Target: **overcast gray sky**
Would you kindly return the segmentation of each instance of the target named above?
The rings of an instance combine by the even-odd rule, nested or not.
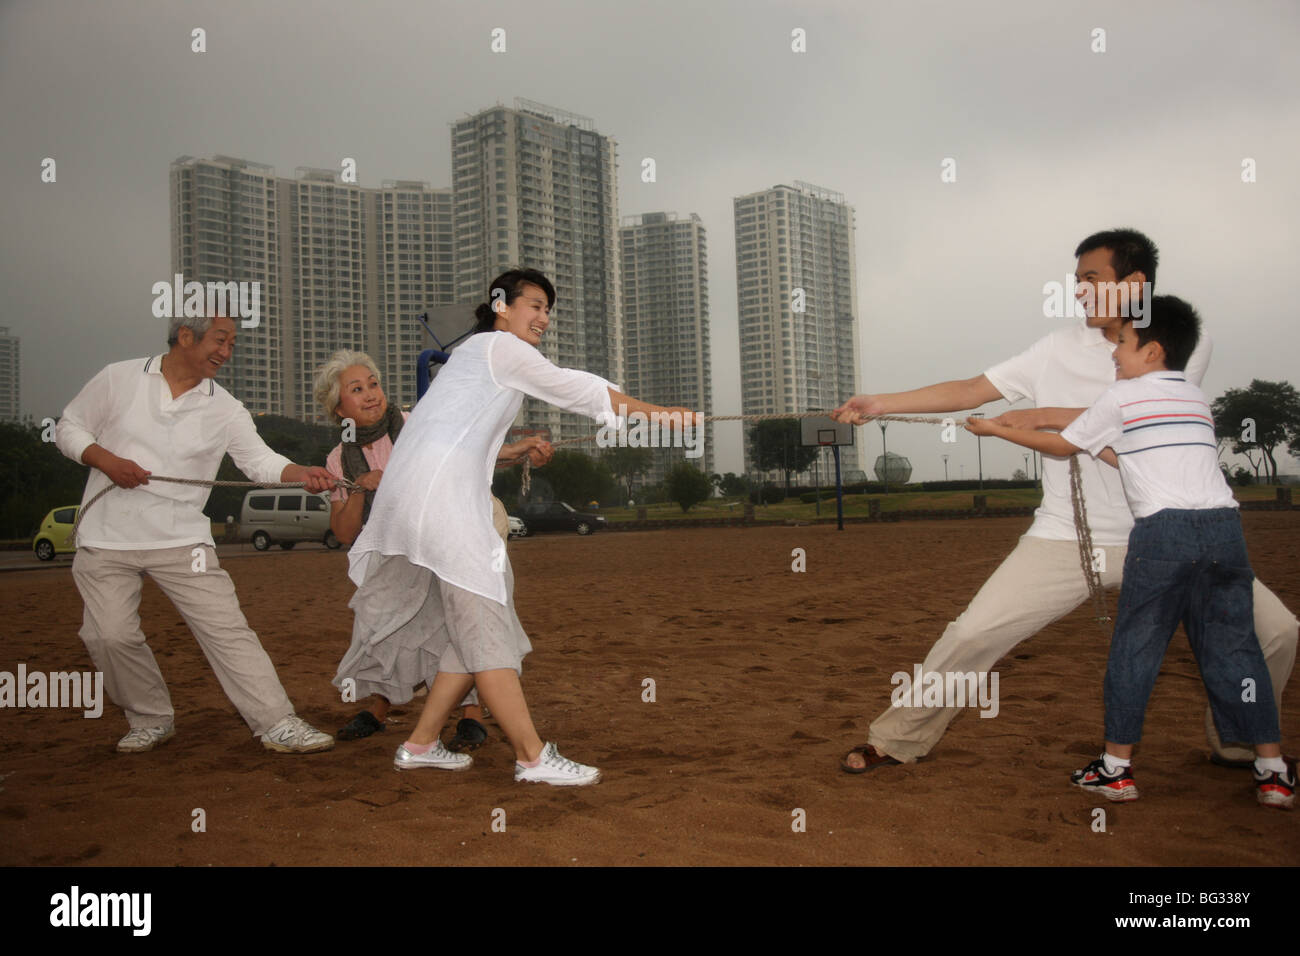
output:
[[[975,374],[1056,327],[1042,312],[1042,285],[1072,272],[1074,245],[1092,231],[1128,224],[1149,233],[1162,249],[1158,288],[1197,305],[1217,346],[1205,386],[1211,397],[1256,378],[1300,382],[1294,260],[1300,199],[1300,6],[1292,2],[913,2],[535,2],[270,0],[8,0],[0,4],[0,183],[2,324],[22,338],[24,410],[52,417],[104,363],[163,350],[162,324],[150,314],[152,283],[169,279],[168,164],[179,155],[231,155],[273,165],[281,175],[356,158],[362,185],[403,177],[450,186],[450,122],[518,95],[587,116],[619,144],[619,213],[698,212],[708,230],[715,411],[740,411],[732,197],[798,179],[841,191],[856,209],[862,390],[887,392]],[[975,438],[944,446],[933,426],[899,424],[889,430],[889,448],[911,457],[917,479],[942,477],[941,452],[951,452],[951,476],[975,476]],[[1019,448],[984,442],[985,472],[1004,478],[1023,463]],[[738,425],[718,433],[719,470],[741,470]],[[640,182],[641,158],[656,159],[657,183]],[[879,430],[861,429],[871,459],[881,451]],[[491,30],[506,29],[506,53],[490,52]],[[206,30],[207,53],[190,52],[193,28]],[[43,158],[57,161],[57,183],[41,183]],[[957,162],[957,182],[939,181],[945,157]],[[1244,158],[1256,160],[1257,182],[1242,183]],[[806,53],[791,51],[794,29],[806,30]],[[1092,52],[1095,28],[1105,29],[1106,52]]]

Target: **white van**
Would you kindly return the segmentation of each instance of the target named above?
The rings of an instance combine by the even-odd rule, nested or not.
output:
[[[247,492],[242,507],[240,521],[240,537],[251,541],[256,550],[266,551],[273,543],[285,550],[291,550],[298,541],[318,541],[335,550],[342,545],[329,528],[330,504],[328,493],[312,494],[302,489],[264,489]]]

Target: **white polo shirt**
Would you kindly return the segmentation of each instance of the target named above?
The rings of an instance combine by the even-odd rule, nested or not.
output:
[[[1090,328],[1081,320],[1041,338],[1022,353],[988,369],[984,374],[1008,402],[1028,398],[1038,407],[1088,407],[1115,381],[1114,346],[1099,329]],[[1093,543],[1108,546],[1126,545],[1134,521],[1118,470],[1098,460],[1080,456],[1082,488]],[[1043,455],[1043,498],[1027,535],[1054,540],[1077,541],[1069,488],[1069,459]],[[1200,385],[1212,352],[1212,342],[1203,333],[1184,373],[1189,381]]]
[[[290,460],[272,451],[261,439],[246,408],[211,378],[174,398],[161,370],[162,355],[111,364],[100,371],[67,406],[55,429],[59,451],[76,462],[92,443],[157,475],[213,480],[227,451],[241,471],[254,481],[278,482]],[[147,550],[213,543],[209,520],[202,512],[211,488],[152,481],[132,489],[114,489],[85,513],[77,534],[77,546],[122,550]],[[104,473],[92,467],[81,505],[112,483]]]
[[[1200,389],[1186,380],[1182,372],[1160,370],[1134,379],[1117,381],[1061,434],[1064,439],[1095,456],[1108,445],[1115,450],[1123,483],[1133,515],[1142,518],[1168,508],[1194,510],[1238,507],[1218,465],[1214,425],[1209,405]]]

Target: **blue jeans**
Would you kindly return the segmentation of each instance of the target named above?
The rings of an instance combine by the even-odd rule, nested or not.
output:
[[[1183,621],[1207,692],[1215,724],[1221,739],[1253,744],[1280,742],[1279,724],[1272,684],[1253,625],[1252,572],[1236,508],[1195,510],[1166,509],[1136,522],[1130,537],[1104,686],[1106,741],[1132,745],[1140,740],[1145,710],[1170,639]]]

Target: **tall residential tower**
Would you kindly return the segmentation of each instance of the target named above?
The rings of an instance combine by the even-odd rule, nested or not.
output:
[[[21,417],[20,361],[20,341],[18,337],[11,335],[8,327],[0,327],[0,421],[19,421]]]
[[[625,340],[626,393],[656,404],[685,407],[711,414],[712,405],[708,299],[707,251],[705,229],[698,214],[682,220],[674,213],[657,212],[623,218],[620,230]],[[706,430],[703,456],[686,460],[682,449],[655,452],[653,470],[644,477],[651,484],[662,480],[669,467],[684,459],[711,475],[714,468],[712,433]]]
[[[616,142],[596,131],[593,120],[517,98],[514,109],[498,106],[453,123],[452,150],[457,301],[472,303],[486,302],[488,285],[495,276],[512,267],[538,268],[556,285],[558,300],[539,350],[557,365],[586,370],[623,385],[622,314],[617,242]],[[554,438],[579,437],[596,429],[592,421],[562,412],[538,400],[526,399],[519,421],[523,426],[550,428]]]
[[[839,193],[798,181],[734,199],[742,402],[743,414],[793,414],[834,408],[857,391],[857,304],[853,209]],[[859,447],[843,448],[842,463],[844,470],[859,470]]]

